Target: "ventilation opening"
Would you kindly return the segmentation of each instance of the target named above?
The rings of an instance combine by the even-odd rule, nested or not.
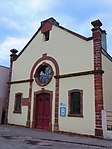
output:
[[[43,38],[44,41],[48,41],[49,39],[49,31],[45,32],[43,34],[44,37]]]

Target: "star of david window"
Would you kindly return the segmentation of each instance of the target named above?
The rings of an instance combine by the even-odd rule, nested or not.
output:
[[[53,73],[52,69],[50,65],[46,63],[44,63],[38,67],[35,74],[35,79],[38,85],[43,86],[47,85],[51,80]]]

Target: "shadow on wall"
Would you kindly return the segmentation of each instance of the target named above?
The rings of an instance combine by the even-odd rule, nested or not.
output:
[[[2,112],[1,120],[1,124],[5,124],[5,111],[6,113],[5,107],[3,107]]]

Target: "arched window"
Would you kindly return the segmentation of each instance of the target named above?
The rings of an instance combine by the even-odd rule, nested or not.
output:
[[[68,116],[81,117],[83,116],[83,91],[78,89],[76,89],[68,91],[68,99],[69,97],[68,102],[69,102],[68,105],[69,105],[68,110]]]
[[[15,96],[15,102],[14,109],[14,113],[21,113],[21,107],[22,103],[21,105],[22,99],[22,95],[24,94],[20,93],[16,93]]]

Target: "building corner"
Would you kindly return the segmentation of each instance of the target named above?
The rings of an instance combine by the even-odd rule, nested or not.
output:
[[[102,43],[102,32],[103,32],[101,28],[99,28],[103,25],[102,24],[100,20],[97,20],[90,23],[92,24],[94,28],[92,29],[93,37],[93,41],[94,57],[94,81],[95,97],[95,136],[99,137],[103,137],[102,120],[102,111],[104,107],[103,104],[103,84],[102,80],[103,82],[102,74],[103,76],[102,63],[102,58],[101,54],[102,48],[101,41]]]
[[[19,52],[15,49],[11,49],[10,52],[11,52],[10,59],[10,69],[9,74],[8,87],[8,96],[6,102],[6,109],[5,120],[5,124],[8,124],[8,115],[9,103],[10,93],[11,81],[12,73],[13,61],[15,61],[17,57],[17,54],[15,53]]]

